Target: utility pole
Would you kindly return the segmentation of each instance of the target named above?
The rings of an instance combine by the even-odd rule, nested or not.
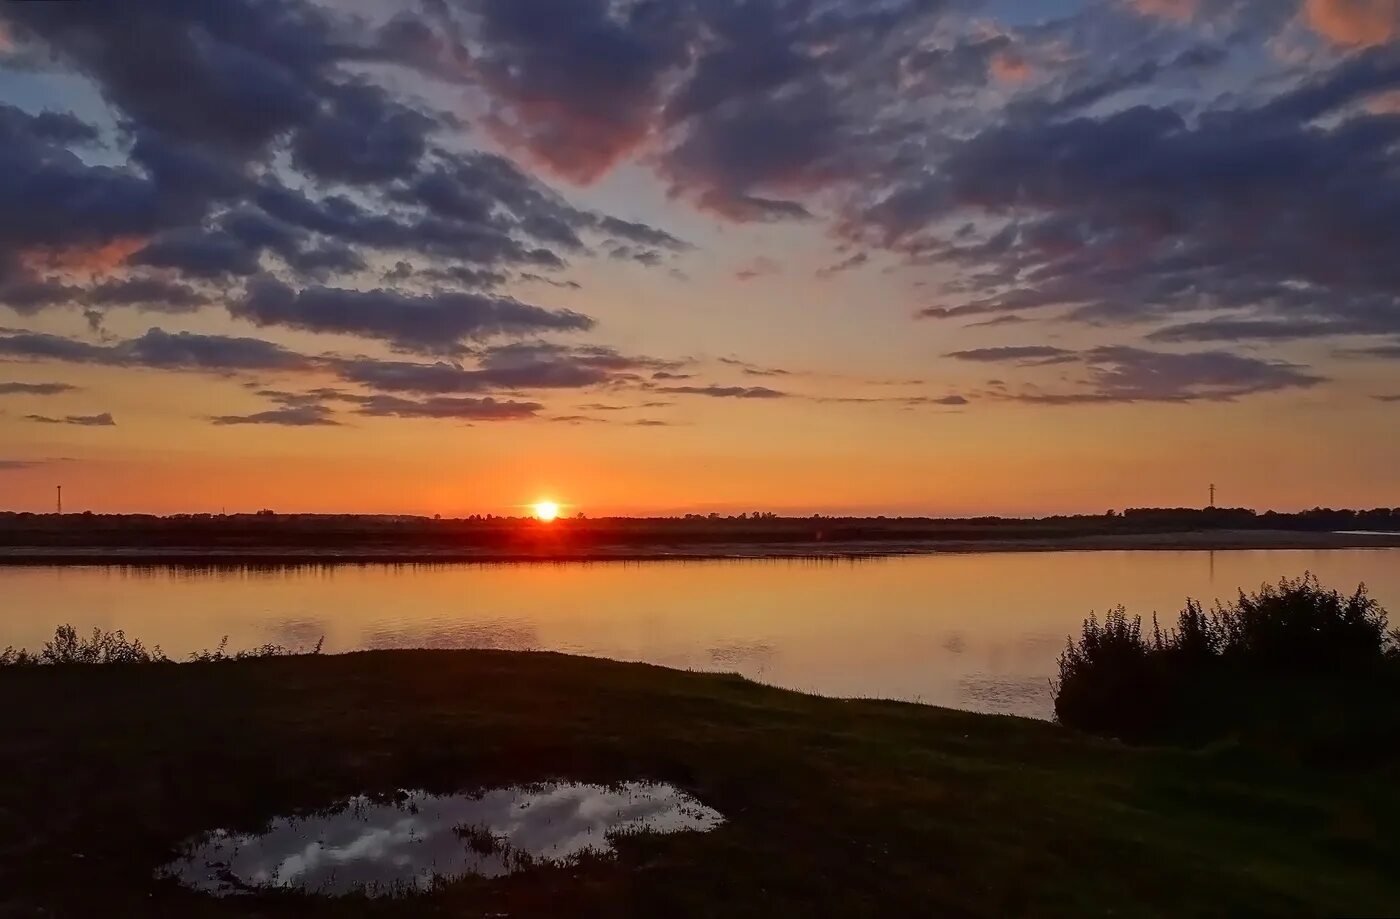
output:
[[[1213,482],[1209,487],[1209,503],[1208,507],[1213,509],[1215,506],[1215,501],[1216,487]]]
[[[63,511],[62,504],[62,487],[60,484],[57,488],[57,501],[56,505],[57,509],[57,514],[62,515]]]

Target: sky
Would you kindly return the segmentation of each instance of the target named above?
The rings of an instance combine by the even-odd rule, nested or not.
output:
[[[1400,505],[1400,0],[182,0],[0,4],[0,509],[50,511],[61,483],[67,510],[156,513],[237,511],[504,514],[546,497],[587,515],[760,511],[800,514],[1041,514],[1203,504],[1213,482],[1221,505],[1284,509]]]

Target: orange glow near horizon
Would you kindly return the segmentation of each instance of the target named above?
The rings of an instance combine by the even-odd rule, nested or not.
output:
[[[560,515],[560,507],[558,503],[552,501],[544,500],[534,503],[531,507],[532,512],[535,517],[542,522],[552,522]]]

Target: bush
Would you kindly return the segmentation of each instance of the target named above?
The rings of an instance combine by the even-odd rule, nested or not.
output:
[[[1284,580],[1208,612],[1189,599],[1174,628],[1164,631],[1154,619],[1151,635],[1144,634],[1141,617],[1129,618],[1121,607],[1109,613],[1102,625],[1091,615],[1078,642],[1071,641],[1059,660],[1059,677],[1055,687],[1055,716],[1062,724],[1127,740],[1199,742],[1234,735],[1310,737],[1371,732],[1389,743],[1400,734],[1400,719],[1396,715],[1400,677],[1399,633],[1388,631],[1388,613],[1360,587],[1349,596],[1322,587],[1311,574],[1296,580]],[[1328,742],[1350,742],[1334,736]]]
[[[122,630],[107,632],[95,628],[89,638],[80,638],[75,628],[69,624],[56,627],[54,638],[46,643],[41,651],[36,652],[8,647],[0,652],[0,668],[55,665],[173,664],[159,646],[148,648],[139,640],[128,640]],[[268,644],[230,654],[226,651],[227,640],[226,636],[216,648],[190,653],[188,660],[193,663],[210,663],[305,654],[318,655],[322,652],[323,638],[309,651],[288,648],[280,645]]]
[[[1069,644],[1059,660],[1060,677],[1056,687],[1055,704],[1057,720],[1089,731],[1117,736],[1134,736],[1141,723],[1152,718],[1152,713],[1160,703],[1156,664],[1152,661],[1153,647],[1143,636],[1141,616],[1129,617],[1121,605],[1107,614],[1102,624],[1091,614],[1084,624],[1080,642]]]
[[[56,629],[54,638],[46,643],[39,655],[40,662],[47,664],[106,664],[161,663],[170,662],[158,646],[148,650],[139,640],[129,641],[123,631],[107,632],[94,628],[90,639],[80,639],[75,628],[70,625],[63,625]]]
[[[1350,597],[1322,588],[1312,575],[1294,581],[1282,580],[1277,587],[1265,586],[1255,595],[1240,594],[1237,604],[1217,610],[1214,627],[1222,655],[1230,662],[1255,669],[1324,672],[1333,672],[1354,666],[1369,667],[1395,651],[1394,634],[1387,631],[1387,613],[1360,585]]]

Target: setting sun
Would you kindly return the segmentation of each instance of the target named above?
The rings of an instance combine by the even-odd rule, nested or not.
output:
[[[556,502],[550,501],[541,501],[531,505],[532,513],[538,520],[546,522],[555,520],[559,515],[560,511],[560,507]]]

